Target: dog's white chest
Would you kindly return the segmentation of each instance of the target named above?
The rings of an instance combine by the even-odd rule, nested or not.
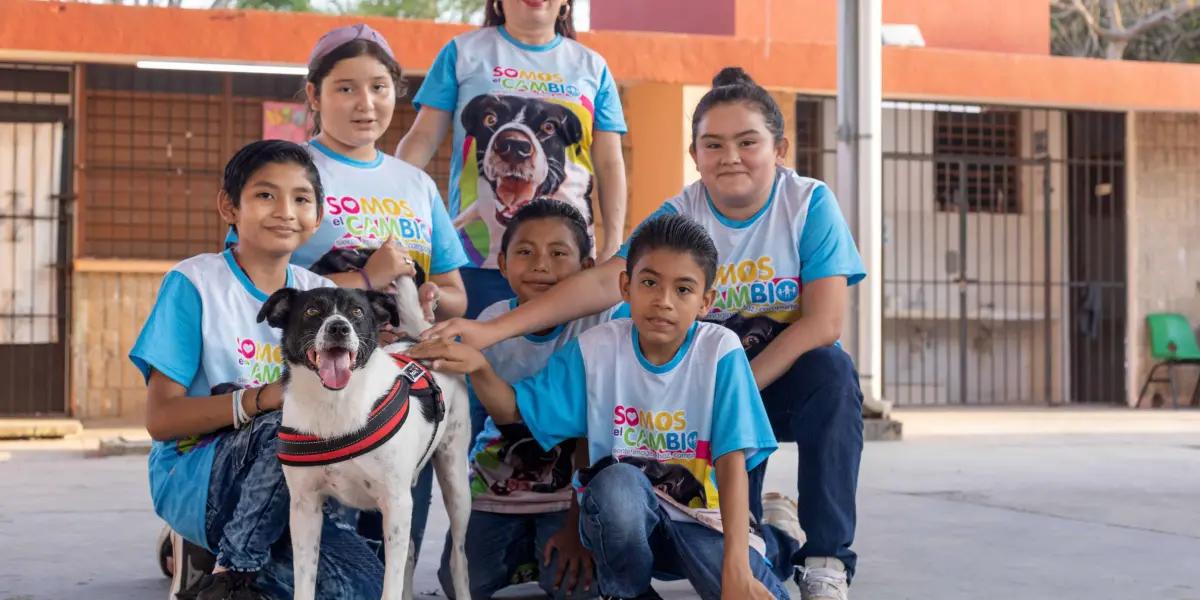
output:
[[[400,469],[406,467],[412,469],[412,462],[399,460],[395,448],[386,444],[371,453],[341,462],[323,466],[301,467],[283,467],[293,494],[302,489],[306,493],[314,493],[333,497],[345,505],[360,509],[376,509],[381,507],[390,495],[397,493],[414,479],[414,474],[403,474]]]

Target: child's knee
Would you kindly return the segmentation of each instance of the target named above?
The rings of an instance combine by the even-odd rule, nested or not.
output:
[[[584,529],[594,524],[599,525],[607,533],[614,533],[618,530],[630,530],[630,535],[644,535],[644,517],[657,508],[658,502],[649,481],[641,470],[634,466],[624,463],[615,463],[603,469],[593,477],[586,487],[580,505],[584,518]]]
[[[625,463],[614,463],[600,470],[588,484],[584,492],[584,500],[602,509],[618,509],[624,505],[631,508],[645,506],[648,495],[653,497],[653,491],[648,480],[642,471],[633,465]]]

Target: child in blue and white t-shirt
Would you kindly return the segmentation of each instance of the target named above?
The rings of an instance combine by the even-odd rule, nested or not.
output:
[[[237,243],[218,254],[202,254],[181,262],[165,275],[153,308],[129,356],[147,380],[146,426],[154,441],[149,460],[150,491],[156,514],[170,526],[174,553],[172,595],[210,600],[292,597],[291,543],[281,537],[288,525],[288,492],[274,448],[280,422],[281,333],[257,318],[268,295],[285,286],[302,290],[335,286],[331,281],[288,263],[292,253],[311,237],[321,221],[323,192],[317,169],[306,149],[288,141],[268,140],[251,143],[237,152],[225,168],[218,206],[223,219],[238,232]],[[378,597],[382,591],[382,564],[364,540],[327,520],[323,533],[318,584],[325,594]],[[211,561],[210,552],[217,555],[210,575],[202,563]]]
[[[684,215],[667,215],[645,222],[633,236],[620,286],[631,317],[596,326],[555,352],[544,369],[511,385],[498,375],[481,352],[441,337],[410,348],[410,356],[434,360],[434,368],[467,373],[477,396],[500,427],[522,422],[546,450],[568,440],[586,436],[592,466],[578,474],[581,540],[594,554],[600,594],[621,598],[658,598],[650,588],[651,578],[687,578],[701,598],[789,598],[788,593],[763,556],[760,541],[752,537],[748,503],[748,473],[778,447],[738,336],[720,325],[697,322],[713,305],[717,250],[703,227]]]
[[[550,598],[595,598],[594,586],[585,590],[594,577],[590,553],[581,546],[578,534],[579,508],[570,484],[576,468],[586,467],[586,440],[567,440],[546,451],[522,424],[511,424],[498,427],[485,413],[483,427],[471,451],[472,513],[466,545],[473,598],[488,598],[511,584],[537,579]],[[586,222],[576,209],[565,203],[542,198],[529,203],[516,212],[504,233],[498,265],[517,295],[513,299],[500,301],[482,311],[481,320],[493,318],[537,297],[562,280],[594,265]],[[600,313],[530,335],[509,339],[482,351],[499,377],[512,384],[543,369],[553,353],[591,328],[612,319],[617,306]],[[448,544],[438,573],[444,590],[451,590]]]

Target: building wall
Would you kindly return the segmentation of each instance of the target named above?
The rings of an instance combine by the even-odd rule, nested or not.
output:
[[[687,34],[721,35],[780,41],[837,44],[838,3],[830,0],[617,0],[598,0],[591,3],[591,29],[597,31],[651,31]],[[1008,0],[1004,2],[973,2],[964,10],[946,11],[946,0],[890,0],[883,3],[883,22],[887,24],[915,24],[920,28],[927,47],[948,49],[1044,55],[1050,52],[1049,8],[1045,0]]]
[[[1050,319],[1051,398],[1058,403],[1068,396],[1066,315],[1063,287],[1054,287],[1047,307],[1043,292],[1047,252],[1051,263],[1050,280],[1060,282],[1066,278],[1065,203],[1067,188],[1065,118],[1060,111],[1020,110],[1020,157],[1034,157],[1034,136],[1045,131],[1052,186],[1049,205],[1050,246],[1045,241],[1046,208],[1043,190],[1044,166],[1019,166],[1020,212],[1010,214],[968,213],[966,221],[967,248],[960,248],[960,213],[937,210],[935,202],[934,119],[931,105],[909,105],[905,108],[884,109],[881,129],[883,142],[884,272],[867,275],[883,277],[884,397],[901,405],[958,403],[961,395],[960,324],[957,260],[966,260],[967,278],[980,282],[967,287],[967,402],[972,403],[1025,403],[1043,400],[1045,392],[1046,318]],[[820,135],[824,141],[819,173],[836,193],[836,109],[832,98],[822,101]],[[842,208],[854,229],[854,209],[843,200]]]
[[[74,309],[72,317],[72,416],[80,419],[141,418],[145,405],[146,386],[141,374],[128,359],[128,355],[152,307],[164,270],[157,272],[77,271],[74,277]]]
[[[1200,246],[1197,241],[1200,230],[1200,115],[1169,113],[1136,113],[1130,117],[1132,144],[1129,221],[1129,343],[1130,361],[1129,403],[1135,405],[1138,393],[1153,363],[1149,355],[1150,342],[1145,320],[1147,314],[1163,312],[1180,313],[1187,317],[1194,330],[1200,323]],[[1197,380],[1196,368],[1176,369],[1179,402],[1188,403]],[[1161,393],[1169,405],[1169,385],[1156,383],[1141,402],[1148,405],[1155,392]]]

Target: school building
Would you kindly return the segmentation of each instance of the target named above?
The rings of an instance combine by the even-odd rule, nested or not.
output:
[[[900,406],[976,404],[1133,404],[1151,365],[1146,314],[1175,311],[1200,324],[1200,256],[1190,256],[1200,212],[1200,67],[1051,57],[1046,1],[971,2],[946,12],[943,0],[887,0],[883,22],[918,26],[925,46],[883,48],[884,267],[872,273],[884,286],[884,397]],[[223,231],[214,204],[222,165],[237,147],[287,125],[302,79],[287,69],[303,66],[312,43],[331,27],[365,21],[388,37],[415,90],[441,46],[471,25],[248,11],[214,11],[12,0],[0,0],[0,284],[0,416],[138,417],[143,410],[145,384],[126,358],[165,272],[180,258],[220,250]],[[579,40],[604,55],[621,89],[630,134],[625,137],[630,202],[626,231],[697,176],[688,154],[691,111],[720,67],[739,64],[773,93],[785,110],[795,169],[836,186],[836,2],[821,0],[605,0],[592,2],[592,29]],[[391,151],[414,118],[408,94],[381,149]],[[153,68],[143,60],[232,65],[219,72]],[[428,170],[445,189],[450,151],[447,143]],[[1180,402],[1188,402],[1197,374],[1177,371]],[[280,74],[237,72],[237,65],[281,66]],[[1158,384],[1141,404],[1170,394]],[[841,199],[850,223],[856,207]]]

